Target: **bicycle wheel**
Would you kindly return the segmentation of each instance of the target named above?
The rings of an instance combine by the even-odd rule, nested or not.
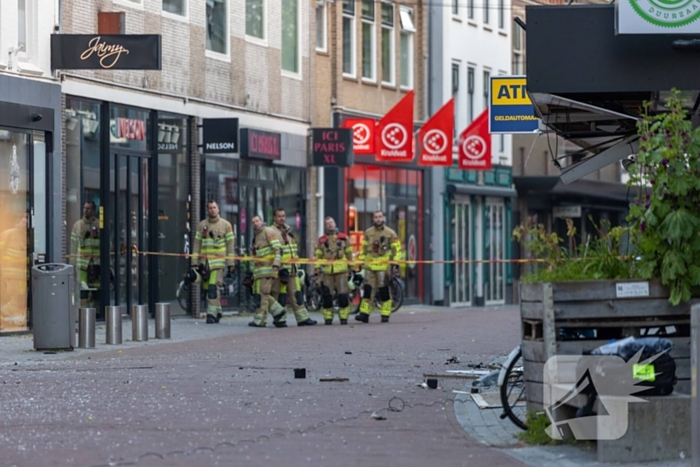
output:
[[[308,308],[312,311],[317,311],[321,310],[322,304],[321,288],[313,284],[309,289],[306,295],[307,299],[307,304]]]
[[[504,412],[504,415],[508,417],[515,425],[524,430],[527,430],[526,421],[525,388],[523,369],[522,351],[519,351],[515,358],[511,361],[509,365],[506,369],[506,374],[503,385],[500,388],[500,397]]]
[[[184,311],[189,312],[188,305],[188,299],[189,285],[186,281],[178,292],[177,299],[180,306]]]
[[[401,307],[404,297],[403,288],[401,284],[397,278],[392,278],[391,283],[390,291],[392,302],[392,314],[396,311]]]

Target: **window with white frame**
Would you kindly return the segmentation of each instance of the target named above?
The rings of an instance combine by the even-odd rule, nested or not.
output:
[[[408,88],[413,88],[413,41],[415,30],[413,18],[413,10],[405,7],[400,7],[399,13],[400,15],[400,24],[401,28],[400,35],[400,74],[401,72],[400,83],[401,87]]]
[[[362,77],[371,80],[376,80],[376,47],[375,4],[374,0],[362,0],[361,20],[362,22]]]
[[[484,108],[488,108],[489,104],[489,98],[490,92],[489,93],[490,82],[490,71],[485,70],[483,73],[483,86]]]
[[[454,15],[458,15],[459,11],[458,2],[458,0],[452,0],[452,14]]]
[[[227,0],[206,0],[206,49],[213,52],[221,54],[228,54],[228,9]]]
[[[162,10],[165,12],[181,16],[186,16],[187,12],[186,11],[187,4],[187,0],[162,0]]]
[[[498,0],[498,26],[501,30],[505,28],[505,0]]]
[[[282,0],[282,49],[281,53],[282,57],[282,69],[289,72],[296,73],[300,73],[300,47],[299,40],[300,36],[299,31],[299,0]]]
[[[490,0],[483,0],[483,18],[484,24],[489,24],[490,2]]]
[[[342,8],[343,16],[342,26],[343,28],[342,35],[343,33],[343,74],[354,76],[356,76],[356,59],[355,52],[356,48],[355,17],[355,0],[343,0]]]
[[[475,16],[474,15],[474,0],[467,0],[467,11],[468,19],[473,20]]]
[[[28,49],[27,48],[27,7],[26,0],[18,0],[17,13],[18,22],[17,24],[18,30],[17,41],[17,45],[22,47],[22,51],[26,53]]]
[[[326,0],[320,0],[316,5],[315,11],[316,15],[315,19],[316,21],[316,51],[327,52],[327,15]]]
[[[504,153],[505,151],[505,136],[504,134],[500,134],[499,137],[499,151],[500,153]]]
[[[265,39],[265,0],[246,0],[245,6],[246,22],[246,35],[252,37],[259,39]]]
[[[468,118],[468,123],[471,123],[474,119],[474,103],[475,81],[475,69],[472,67],[468,67],[467,78],[468,104],[468,110],[467,114]]]
[[[513,74],[518,75],[523,74],[522,51],[522,41],[521,30],[519,26],[514,22],[513,23],[511,32],[512,36],[513,60]]]
[[[461,127],[460,110],[460,104],[461,100],[460,95],[460,63],[452,63],[452,72],[451,76],[452,86],[452,96],[454,99],[454,124],[453,135],[455,138],[458,136],[459,128]]]
[[[381,9],[382,35],[382,83],[394,84],[395,78],[394,74],[395,54],[394,21],[394,5],[386,2],[381,2]]]

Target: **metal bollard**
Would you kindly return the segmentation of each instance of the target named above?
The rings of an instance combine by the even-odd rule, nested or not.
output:
[[[117,345],[122,344],[122,314],[120,306],[106,306],[106,344],[111,345]]]
[[[95,332],[96,312],[96,308],[79,308],[79,348],[95,348]]]
[[[691,411],[691,437],[692,453],[692,463],[693,467],[700,467],[700,400],[697,395],[700,391],[700,380],[697,373],[700,369],[700,305],[693,305],[691,308]]]
[[[155,325],[156,329],[155,331],[156,339],[170,339],[171,335],[170,310],[170,303],[156,303],[155,320]]]
[[[132,340],[136,342],[148,340],[148,305],[132,305]]]

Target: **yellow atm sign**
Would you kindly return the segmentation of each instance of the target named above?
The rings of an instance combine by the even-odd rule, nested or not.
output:
[[[532,103],[527,93],[527,87],[526,78],[508,78],[504,79],[492,79],[491,86],[491,92],[493,97],[492,101],[492,105],[531,105]]]
[[[539,129],[539,120],[536,115],[531,101],[527,92],[527,79],[523,76],[492,76],[490,86],[489,125],[489,132],[493,134],[506,134],[531,133]]]

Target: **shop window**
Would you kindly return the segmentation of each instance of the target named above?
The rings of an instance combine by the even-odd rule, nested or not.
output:
[[[188,230],[187,204],[188,200],[188,153],[187,149],[188,135],[188,118],[160,113],[158,121],[158,158],[157,162],[158,180],[158,250],[170,253],[191,253],[191,248]],[[160,300],[176,303],[176,286],[187,271],[187,262],[181,258],[165,256],[158,258]],[[173,313],[184,312],[179,306],[173,305]]]
[[[245,6],[246,20],[246,34],[247,36],[259,39],[265,39],[265,0],[246,0]]]
[[[473,20],[474,18],[474,0],[467,0],[467,9],[468,19]]]
[[[299,34],[300,27],[299,22],[299,0],[282,0],[282,22],[281,26],[282,40],[282,49],[281,53],[282,57],[282,70],[296,74],[300,73]]]
[[[228,0],[207,0],[206,5],[206,50],[219,54],[228,55]]]
[[[395,63],[395,48],[394,25],[394,4],[383,2],[381,4],[382,38],[382,82],[386,84],[393,85],[395,81],[394,65]]]
[[[32,245],[28,243],[28,210],[31,200],[29,134],[0,129],[0,161],[4,167],[0,174],[0,333],[26,331],[28,323],[28,263],[27,258],[31,255]]]
[[[66,222],[65,227],[66,249],[62,254],[75,269],[75,294],[82,306],[91,306],[100,309],[101,300],[100,279],[94,275],[94,267],[100,264],[100,255],[101,239],[99,234],[93,236],[92,227],[104,205],[101,195],[101,140],[100,125],[101,104],[70,98],[66,98],[65,123],[66,167]],[[84,238],[89,231],[89,238]],[[92,269],[88,270],[92,261]]]
[[[135,151],[149,151],[152,149],[150,120],[148,111],[118,106],[115,105],[110,107],[110,146]]]
[[[362,77],[371,81],[376,81],[375,69],[376,59],[376,39],[375,16],[375,4],[374,0],[363,0],[362,5]]]
[[[343,13],[342,26],[343,74],[354,77],[356,76],[356,42],[355,19],[355,6],[356,2],[353,0],[343,0],[342,11]]]

